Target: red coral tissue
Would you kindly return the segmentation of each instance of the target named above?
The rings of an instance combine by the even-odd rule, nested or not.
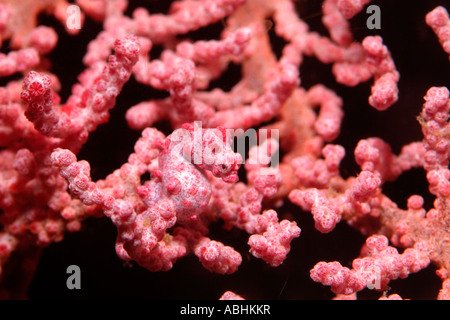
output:
[[[407,2],[331,0],[315,1],[267,0],[99,1],[0,1],[0,75],[2,79],[0,90],[0,297],[5,298],[33,297],[44,292],[39,283],[46,282],[52,294],[81,294],[72,292],[55,293],[53,286],[65,287],[66,267],[79,264],[83,281],[97,277],[97,285],[89,284],[80,291],[88,297],[107,296],[111,286],[117,288],[113,296],[174,298],[271,299],[450,299],[450,172],[449,82],[443,70],[449,70],[450,19],[444,4],[433,0],[414,7]],[[410,290],[406,281],[419,281],[422,273],[430,286],[418,293]]]

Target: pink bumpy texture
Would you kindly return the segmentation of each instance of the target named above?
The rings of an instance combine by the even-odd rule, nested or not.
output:
[[[370,0],[324,0],[322,21],[330,37],[310,30],[295,9],[296,0],[223,0],[175,1],[166,14],[153,13],[140,6],[125,15],[128,0],[104,1],[77,0],[81,28],[86,15],[102,24],[103,30],[88,44],[83,61],[85,66],[65,103],[60,98],[61,82],[51,71],[47,55],[57,46],[60,35],[51,27],[38,25],[37,16],[43,12],[53,15],[71,35],[80,31],[69,26],[69,3],[64,0],[5,0],[0,2],[0,45],[8,40],[10,52],[0,54],[0,77],[15,75],[0,90],[0,280],[3,284],[14,271],[21,274],[14,288],[0,288],[0,296],[23,297],[39,259],[40,249],[63,239],[66,232],[79,232],[85,219],[107,216],[117,228],[116,252],[121,259],[135,262],[151,271],[168,271],[180,257],[193,253],[207,270],[221,274],[235,273],[243,261],[242,254],[227,244],[213,239],[212,226],[220,221],[226,231],[237,228],[248,233],[248,252],[273,267],[281,266],[301,231],[292,215],[286,220],[275,210],[288,201],[312,214],[316,229],[322,233],[331,232],[343,220],[367,237],[366,243],[350,269],[339,262],[317,261],[310,274],[312,280],[331,287],[337,299],[357,299],[357,293],[365,288],[384,290],[390,281],[409,276],[433,263],[442,282],[438,299],[450,299],[450,217],[448,213],[450,190],[448,114],[450,110],[449,90],[444,87],[432,87],[426,94],[422,112],[418,118],[424,138],[407,144],[395,155],[389,144],[378,137],[364,137],[351,151],[336,143],[344,117],[344,100],[322,84],[302,88],[299,71],[307,56],[329,66],[337,82],[352,87],[374,78],[368,104],[381,112],[397,103],[400,76],[390,52],[380,36],[367,36],[360,43],[354,40],[349,20],[363,10]],[[77,154],[98,126],[107,123],[118,96],[131,77],[141,85],[168,93],[165,98],[147,100],[128,106],[124,120],[130,128],[142,131],[127,161],[103,179],[92,181],[90,163],[77,159]],[[405,171],[421,167],[425,170],[430,192],[437,200],[427,212],[421,195],[411,195],[404,210],[383,193],[383,185],[398,178]],[[446,8],[438,7],[426,15],[426,20],[446,53],[450,54],[450,21]],[[214,82],[231,64],[240,65],[242,77],[229,91],[214,87]],[[258,144],[247,146],[248,155],[235,152],[231,145],[232,138],[240,139],[251,129],[265,129],[256,134]],[[219,22],[223,23],[223,31],[217,39],[189,40],[191,32]],[[340,173],[340,161],[352,154],[361,171],[345,178]],[[273,51],[267,26],[267,18],[273,20],[272,31],[286,43],[278,58]],[[171,127],[167,136],[153,127],[163,121]],[[227,291],[221,299],[243,299],[238,294]],[[153,46],[160,46],[163,50],[158,58],[152,56]],[[397,293],[379,299],[402,299]],[[278,166],[268,161],[281,154]],[[26,267],[15,269],[18,260]]]
[[[428,266],[429,262],[427,244],[417,242],[414,247],[406,249],[404,253],[398,254],[398,250],[388,245],[388,240],[385,236],[379,235],[375,235],[367,238],[366,243],[367,256],[356,259],[353,262],[351,270],[343,266],[338,262],[330,262],[332,263],[321,262],[317,263],[311,271],[311,278],[315,281],[330,286],[332,291],[337,294],[341,294],[350,295],[367,287],[379,290],[384,290],[390,280],[407,277],[411,273],[416,272]]]

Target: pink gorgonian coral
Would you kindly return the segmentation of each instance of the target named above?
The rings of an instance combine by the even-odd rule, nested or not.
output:
[[[328,0],[318,1],[267,0],[131,1],[126,0],[26,1],[0,0],[0,75],[3,79],[0,89],[0,298],[35,297],[43,280],[51,292],[57,283],[64,288],[67,266],[78,265],[84,282],[95,272],[98,289],[64,292],[69,295],[138,297],[240,299],[265,298],[403,299],[424,298],[450,299],[450,218],[449,123],[450,100],[448,86],[450,44],[450,21],[447,9],[438,0],[405,7],[385,1]],[[429,286],[417,294],[402,288],[402,281],[413,281],[423,274]],[[59,249],[65,253],[48,263]]]

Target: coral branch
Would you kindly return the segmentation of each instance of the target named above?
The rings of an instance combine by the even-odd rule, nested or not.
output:
[[[426,15],[426,22],[433,30],[437,36],[445,52],[450,55],[450,21],[447,10],[443,6],[437,7]]]
[[[427,246],[425,243],[416,243],[415,247],[407,249],[404,253],[399,254],[395,248],[388,246],[388,239],[383,236],[371,236],[366,241],[368,256],[354,260],[352,265],[353,269],[349,269],[336,262],[327,263],[321,262],[315,265],[311,272],[311,278],[315,281],[330,286],[333,293],[349,295],[361,290],[366,287],[374,288],[382,291],[387,285],[390,280],[407,277],[409,273],[417,272],[427,266],[430,261],[428,257]]]
[[[93,75],[88,75],[94,78],[83,80],[91,82],[89,87],[75,86],[74,96],[70,97],[68,104],[61,106],[59,111],[55,110],[53,99],[54,94],[51,90],[51,81],[49,76],[32,71],[24,80],[21,98],[29,105],[26,114],[27,118],[35,124],[36,129],[44,135],[66,139],[72,143],[75,150],[80,148],[76,145],[86,141],[90,132],[94,131],[98,125],[107,121],[109,116],[108,111],[115,105],[115,100],[123,86],[128,80],[131,75],[131,69],[137,61],[139,50],[139,44],[136,36],[130,36],[123,39],[118,39],[115,43],[115,55],[111,56],[100,77],[96,79]]]
[[[8,76],[13,74],[17,72],[23,72],[29,69],[38,65],[39,61],[39,57],[37,51],[33,48],[28,48],[11,52],[7,55],[3,54],[0,54],[0,76]]]
[[[370,2],[370,0],[337,0],[337,5],[340,11],[346,19],[350,19],[358,13],[359,13],[364,6]]]
[[[208,281],[208,295],[214,290],[221,299],[244,299],[216,282],[239,279],[241,287],[232,289],[249,298],[272,277],[277,286],[284,281],[281,291],[270,296],[279,299],[284,294],[309,295],[303,284],[330,286],[336,300],[355,300],[363,289],[375,289],[375,299],[389,300],[409,299],[408,293],[387,292],[389,282],[408,277],[432,264],[441,287],[435,289],[437,299],[450,299],[450,169],[450,92],[434,64],[436,53],[422,41],[436,41],[450,56],[450,19],[446,8],[438,7],[421,17],[409,17],[410,9],[402,6],[402,16],[384,14],[399,4],[378,2],[366,11],[383,5],[383,34],[391,33],[392,24],[425,20],[434,36],[404,37],[416,47],[399,49],[394,37],[382,37],[361,23],[368,0],[325,0],[320,4],[321,18],[317,20],[316,3],[287,0],[186,0],[130,4],[128,0],[102,1],[30,0],[0,0],[0,76],[4,80],[0,89],[0,297],[24,297],[44,248],[63,240],[66,232],[83,232],[85,220],[106,217],[98,223],[110,223],[116,230],[115,253],[128,266],[136,264],[150,271],[170,271],[166,277],[181,273],[183,282],[207,272],[216,272],[213,285]],[[332,262],[323,261],[330,235],[337,230],[346,236],[356,234],[365,242],[350,268],[336,251]],[[297,264],[286,259],[298,259],[314,268],[305,275],[301,287],[294,287],[289,268]],[[329,248],[350,252],[349,243],[340,238]],[[425,96],[421,113],[417,116],[413,95]],[[80,66],[72,58],[85,65],[74,84],[69,75]],[[162,290],[155,280],[148,292],[159,298]],[[177,269],[173,265],[189,254],[193,259]],[[309,251],[294,243],[304,241],[316,255],[305,256]],[[105,235],[88,230],[94,241]],[[430,74],[440,84],[429,88]],[[407,63],[409,54],[416,59],[411,68]],[[311,212],[312,219],[306,219],[301,211]],[[169,287],[170,294],[185,284]],[[355,87],[370,80],[371,93],[367,86]],[[195,279],[195,285],[205,291],[201,281]],[[411,36],[419,29],[408,25]],[[264,262],[268,267],[254,272]],[[240,267],[257,258],[261,261]],[[400,96],[399,88],[408,88]]]

